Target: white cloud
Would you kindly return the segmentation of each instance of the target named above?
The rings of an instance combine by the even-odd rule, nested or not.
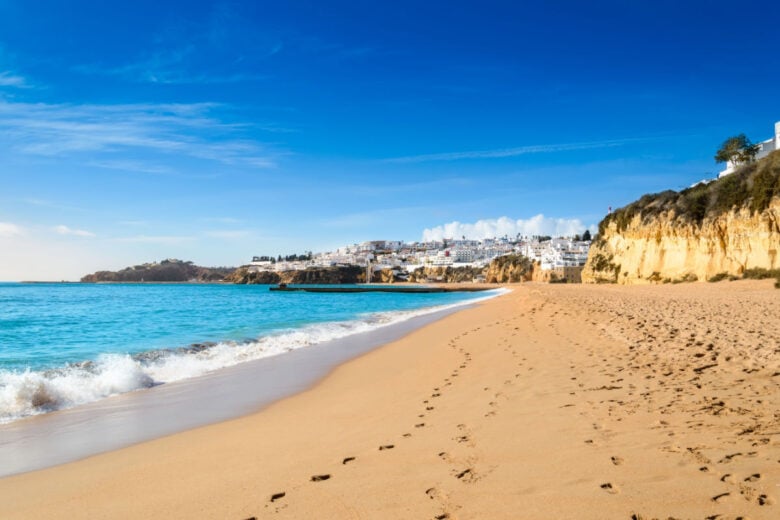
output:
[[[0,222],[0,238],[12,238],[18,236],[22,236],[24,233],[21,227],[17,225],[10,223],[4,222]]]
[[[154,174],[167,175],[174,173],[174,170],[168,167],[145,163],[140,161],[116,160],[106,160],[87,163],[86,165],[101,168],[119,170],[133,172],[137,172]]]
[[[0,87],[6,87],[27,88],[30,86],[24,77],[14,74],[9,71],[0,72]]]
[[[91,232],[83,230],[70,228],[64,225],[59,225],[53,228],[58,234],[65,235],[77,236],[82,237],[93,237],[96,235]]]
[[[243,222],[243,220],[232,217],[203,217],[199,220],[206,222],[212,222],[222,224],[239,224]]]
[[[205,235],[209,237],[223,239],[238,239],[247,237],[249,235],[249,231],[245,230],[221,230],[219,231],[211,231],[205,232]]]
[[[539,214],[528,219],[521,219],[515,220],[505,216],[495,219],[484,219],[471,223],[462,223],[457,221],[423,230],[423,241],[430,241],[465,237],[469,239],[480,239],[500,237],[505,236],[514,237],[519,234],[524,236],[529,235],[570,236],[582,233],[586,228],[595,233],[595,225],[587,226],[577,219],[552,218]]]
[[[268,151],[264,145],[254,140],[241,138],[240,133],[248,127],[242,124],[225,122],[214,114],[226,106],[210,103],[173,104],[81,105],[12,102],[0,98],[0,130],[4,135],[4,140],[21,153],[49,156],[59,156],[89,153],[89,164],[118,169],[138,169],[152,173],[168,173],[158,165],[150,165],[134,161],[110,159],[123,153],[143,151],[154,154],[212,160],[224,164],[266,168],[275,166],[275,157],[281,154]]]
[[[626,143],[647,140],[643,138],[630,138],[624,139],[571,143],[564,143],[540,145],[530,145],[512,148],[476,151],[452,152],[417,155],[386,159],[386,162],[401,163],[412,163],[434,161],[449,161],[465,159],[505,158],[529,154],[548,153],[582,150],[620,146]]]
[[[162,244],[169,245],[174,245],[193,241],[195,237],[183,236],[158,236],[138,235],[138,236],[118,238],[114,240],[119,242],[136,243]]]

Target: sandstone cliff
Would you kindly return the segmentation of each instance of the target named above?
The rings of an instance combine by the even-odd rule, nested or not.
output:
[[[534,264],[526,257],[519,255],[506,255],[494,259],[489,265],[485,275],[487,283],[513,283],[532,280],[534,269]]]
[[[280,283],[295,284],[348,284],[365,282],[365,272],[363,268],[358,266],[346,266],[342,267],[332,267],[314,268],[276,272],[261,271],[257,272],[249,272],[248,267],[241,267],[225,278],[225,281],[240,284],[276,284]]]
[[[599,234],[592,247],[582,277],[584,283],[615,282],[623,284],[704,280],[730,275],[741,276],[746,270],[758,268],[772,270],[780,267],[778,252],[780,248],[780,153],[776,152],[767,157],[717,181],[678,192],[670,191],[647,196],[609,215],[599,224]]]
[[[531,280],[533,269],[533,263],[528,259],[520,255],[506,255],[493,259],[489,265],[483,268],[469,267],[427,267],[419,269],[410,274],[409,282],[424,282],[431,280],[448,283],[471,282],[479,276],[484,276],[487,283],[513,283]]]
[[[171,259],[156,263],[149,263],[130,267],[117,271],[100,271],[82,277],[81,282],[87,283],[106,282],[120,283],[125,282],[186,282],[190,281],[205,282],[214,282],[221,281],[233,271],[233,267],[219,267],[213,268],[197,266],[190,262]]]
[[[483,276],[487,268],[465,267],[423,267],[412,272],[409,277],[409,282],[416,283],[423,283],[430,280],[438,282],[449,283],[471,282],[478,276]]]

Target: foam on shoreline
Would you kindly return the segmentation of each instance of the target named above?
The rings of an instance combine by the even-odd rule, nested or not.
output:
[[[251,340],[239,342],[232,341],[193,345],[176,349],[154,350],[133,354],[103,354],[96,359],[45,370],[8,371],[0,369],[0,424],[12,422],[21,418],[74,407],[116,395],[201,376],[214,371],[249,361],[275,356],[295,350],[400,323],[416,317],[482,300],[472,299],[454,304],[402,311],[393,311],[367,314],[353,320],[321,323],[276,332]],[[489,298],[502,293],[497,289],[484,297]]]
[[[307,389],[336,366],[476,302],[503,294],[507,290],[496,290],[482,298],[447,305],[414,310],[372,314],[357,320],[314,325],[245,343],[201,346],[168,353],[156,351],[135,356],[120,356],[105,362],[73,367],[93,375],[84,377],[93,387],[106,392],[119,388],[130,388],[107,399],[98,397],[80,406],[64,407],[55,413],[39,413],[0,426],[0,460],[5,461],[0,470],[0,477],[56,465],[199,426],[238,417],[255,411],[273,402]],[[59,377],[75,386],[79,383],[79,376],[63,374],[48,379],[53,382]],[[157,378],[176,377],[178,369],[178,377],[156,385]],[[134,384],[148,390],[132,392]],[[22,397],[32,400],[35,396],[28,391]],[[30,376],[26,383],[36,381]]]

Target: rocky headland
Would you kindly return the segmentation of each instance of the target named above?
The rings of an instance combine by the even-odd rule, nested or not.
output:
[[[591,248],[582,276],[583,283],[615,283],[626,284],[715,280],[730,278],[780,276],[778,252],[780,248],[780,152],[775,152],[761,160],[743,167],[734,173],[709,183],[703,183],[679,192],[669,191],[648,195],[608,215],[599,225],[599,233]]]
[[[203,267],[195,265],[191,262],[174,259],[170,259],[159,262],[147,263],[126,268],[119,271],[99,271],[81,278],[82,283],[103,283],[170,282],[220,282],[236,269],[232,267]]]
[[[226,282],[241,284],[276,284],[280,283],[295,284],[342,284],[361,283],[365,282],[365,270],[359,266],[316,267],[303,270],[290,270],[277,272],[273,271],[250,271],[249,266],[242,266],[225,278]]]

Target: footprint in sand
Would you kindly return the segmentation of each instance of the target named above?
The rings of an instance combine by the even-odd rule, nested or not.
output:
[[[381,451],[392,449],[394,448],[394,445],[390,444],[388,445],[382,445],[377,448]]]
[[[310,478],[310,481],[314,482],[318,482],[327,480],[331,478],[331,474],[323,474],[321,475],[315,475]]]
[[[455,473],[455,477],[461,481],[469,483],[473,482],[477,480],[476,476],[474,472],[470,467],[459,472]]]
[[[624,461],[625,460],[621,457],[617,456],[612,456],[611,459],[612,463],[617,466],[617,465],[621,465]]]
[[[725,492],[723,493],[722,493],[712,497],[711,500],[715,502],[719,502],[720,501],[726,497],[730,495],[730,493],[729,492]]]
[[[717,461],[722,464],[731,462],[732,459],[736,457],[744,455],[740,451],[735,453],[724,456],[721,460]]]
[[[611,494],[616,494],[620,492],[617,486],[609,482],[600,485],[601,489],[602,489]]]
[[[342,460],[342,464],[344,465],[355,460],[355,457],[351,456],[350,457],[346,457]]]
[[[286,493],[284,492],[280,492],[272,495],[271,494],[270,502],[274,502],[286,496]]]

